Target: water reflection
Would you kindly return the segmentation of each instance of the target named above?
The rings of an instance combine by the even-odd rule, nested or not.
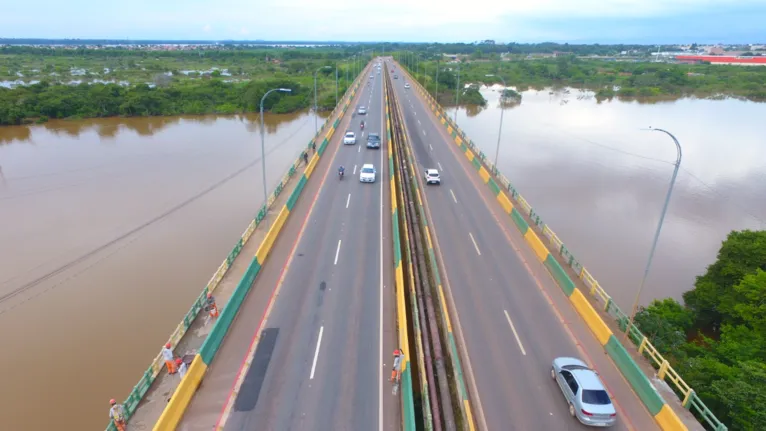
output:
[[[37,131],[44,131],[60,137],[66,136],[76,138],[85,133],[95,131],[100,138],[115,138],[123,130],[134,132],[140,136],[149,137],[163,130],[169,126],[181,123],[194,123],[202,125],[213,125],[217,122],[227,118],[247,124],[247,131],[260,132],[260,118],[258,113],[246,113],[227,116],[215,115],[191,115],[179,116],[112,118],[99,118],[79,120],[52,120],[39,125],[5,126],[0,128],[0,144],[19,142],[33,143],[33,134]],[[269,134],[275,134],[281,125],[292,122],[301,117],[307,115],[305,110],[292,113],[284,114],[265,114],[264,119],[265,130]],[[320,124],[328,117],[330,113],[319,113]]]
[[[651,101],[597,101],[588,90],[524,90],[521,106],[505,112],[499,166],[572,250],[624,308],[629,307],[641,277],[672,170],[676,147],[666,135],[640,130],[649,126],[666,128],[676,135],[684,148],[684,159],[643,299],[646,303],[654,297],[672,296],[678,298],[714,260],[720,243],[731,229],[766,229],[766,201],[761,198],[766,192],[766,144],[761,124],[766,115],[766,105],[732,99],[718,101],[692,99]],[[464,130],[485,153],[494,153],[499,120],[498,93],[486,89],[481,92],[489,102],[487,108],[474,117],[462,107],[457,119]]]
[[[12,355],[0,355],[0,369],[15,371],[4,376],[4,385],[14,390],[0,391],[0,416],[5,430],[44,430],[67,424],[67,429],[97,429],[104,426],[104,416],[92,413],[103,411],[105,399],[125,397],[159,347],[158,342],[170,332],[263,203],[261,190],[260,135],[248,129],[259,130],[257,113],[237,116],[199,116],[55,121],[42,125],[0,128],[0,211],[0,251],[0,326],[0,345]],[[314,134],[314,116],[305,112],[286,115],[265,115],[268,188],[273,188]],[[34,406],[45,405],[50,415],[38,415]],[[119,356],[119,367],[103,367],[114,362],[115,351]],[[78,387],[78,397],[70,396],[73,387]]]

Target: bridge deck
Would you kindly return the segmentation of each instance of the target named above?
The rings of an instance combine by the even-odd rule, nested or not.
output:
[[[441,257],[443,280],[455,306],[453,325],[469,359],[464,362],[478,422],[482,429],[559,430],[584,428],[570,416],[561,392],[550,376],[551,362],[557,356],[578,356],[598,370],[617,406],[619,421],[613,429],[644,430],[659,429],[654,420],[553,280],[539,262],[488,189],[480,180],[470,162],[460,151],[415,88],[403,89],[404,80],[394,80],[404,114],[416,161],[421,169],[436,168],[441,172],[442,186],[426,188],[423,198],[435,236],[435,248]]]
[[[346,115],[302,194],[217,355],[179,426],[181,430],[209,430],[223,415],[226,429],[338,429],[393,430],[399,428],[398,398],[391,395],[386,379],[396,336],[391,277],[390,213],[387,183],[380,161],[385,159],[385,142],[380,150],[367,150],[362,136],[354,147],[340,144],[346,128],[359,132],[359,122],[363,117],[367,125],[365,132],[381,130],[383,118],[382,88],[379,79],[369,86],[362,86],[350,107],[369,106],[366,117]],[[361,184],[357,176],[363,163],[374,163],[378,172],[377,184]],[[346,178],[339,182],[335,176],[335,168],[341,164],[347,167]],[[273,306],[268,305],[274,294]]]

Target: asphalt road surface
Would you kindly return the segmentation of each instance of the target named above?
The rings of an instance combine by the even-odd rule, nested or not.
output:
[[[399,404],[389,403],[387,413],[381,401],[392,399],[383,364],[393,350],[393,340],[387,340],[384,352],[383,330],[385,325],[392,329],[395,321],[384,314],[384,274],[393,271],[388,252],[390,238],[384,239],[384,230],[390,223],[384,208],[387,179],[380,177],[386,151],[365,148],[367,133],[381,130],[383,122],[382,81],[376,73],[362,88],[362,93],[354,110],[360,105],[368,107],[366,115],[355,115],[348,128],[358,135],[356,145],[342,145],[334,155],[327,180],[320,192],[284,276],[279,296],[264,328],[252,363],[226,425],[225,430],[374,430],[398,420],[390,411]],[[377,182],[369,184],[359,182],[359,173],[363,163],[373,163],[378,173]],[[337,168],[344,165],[347,173],[342,180],[338,178]],[[358,125],[363,119],[366,127],[363,131]]]
[[[368,131],[380,132],[384,122],[381,76],[376,74],[362,85],[332,141],[293,211],[183,420],[179,430],[209,430],[217,421],[230,394],[240,368],[245,376],[225,423],[225,430],[398,430],[400,419],[398,397],[393,396],[388,378],[396,339],[390,223],[390,198],[383,161],[387,159],[385,135],[380,149],[366,149]],[[363,163],[373,163],[378,173],[376,183],[359,183],[359,171]],[[357,145],[342,145],[344,127],[358,133]],[[248,347],[265,315],[264,325],[251,358]],[[350,115],[360,105],[368,108],[367,115]],[[347,168],[345,178],[339,179],[337,169],[341,164]],[[275,299],[270,311],[266,311],[269,299],[275,293]],[[362,119],[365,123],[364,135],[360,129]]]
[[[440,170],[442,185],[426,187],[424,195],[432,227],[435,231],[435,247],[442,263],[442,274],[456,307],[458,340],[462,339],[469,355],[463,366],[479,397],[472,400],[478,423],[490,430],[568,430],[586,428],[569,415],[562,393],[550,376],[551,362],[557,356],[572,356],[582,358],[599,372],[617,407],[618,423],[613,429],[658,430],[652,418],[563,294],[547,274],[487,188],[432,113],[415,89],[404,89],[405,77],[399,73],[399,80],[392,80],[402,108],[416,163],[420,169],[434,168]]]

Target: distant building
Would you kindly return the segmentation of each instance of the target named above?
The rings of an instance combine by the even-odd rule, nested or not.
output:
[[[724,49],[721,47],[716,46],[711,48],[710,49],[708,52],[709,55],[724,55],[725,53]]]
[[[766,57],[749,57],[727,56],[706,56],[684,55],[676,55],[675,60],[682,63],[690,63],[692,64],[706,62],[713,64],[740,65],[766,66]]]

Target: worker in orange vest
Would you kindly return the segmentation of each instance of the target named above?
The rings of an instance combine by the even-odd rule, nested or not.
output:
[[[112,419],[118,431],[126,431],[126,422],[124,409],[121,404],[117,404],[115,399],[111,399],[110,402],[111,407],[110,410],[110,419]]]
[[[207,295],[206,307],[208,311],[211,318],[215,318],[218,317],[219,313],[215,300],[214,296],[213,298],[211,291]]]
[[[171,343],[167,343],[163,348],[161,353],[166,364],[169,374],[175,374],[177,370],[176,365],[174,359],[174,354],[171,348]]]

